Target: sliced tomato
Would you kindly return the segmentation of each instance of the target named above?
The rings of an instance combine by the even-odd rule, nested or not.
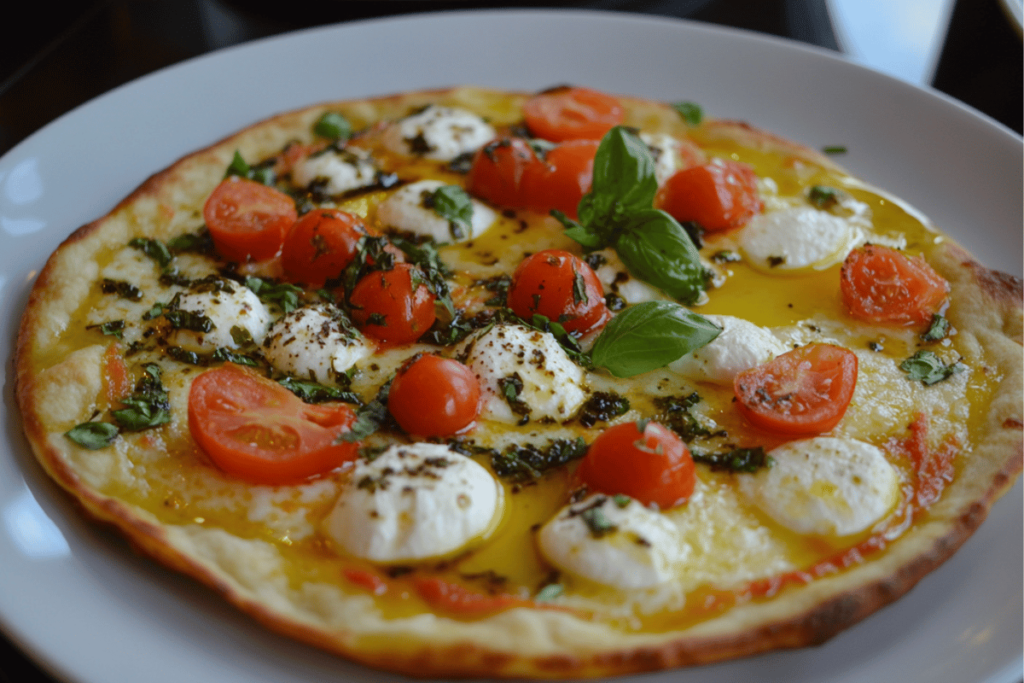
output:
[[[313,209],[297,220],[287,232],[281,254],[282,267],[290,280],[319,288],[329,279],[337,278],[354,258],[357,252],[359,239],[368,233],[365,224],[359,216],[337,209]]]
[[[676,434],[656,422],[626,422],[612,426],[600,434],[590,446],[577,471],[577,476],[591,489],[611,495],[622,494],[632,497],[645,505],[656,504],[661,509],[668,509],[684,503],[692,493],[696,482],[695,466],[688,448]]]
[[[684,169],[673,174],[658,191],[654,203],[681,222],[693,221],[699,223],[705,230],[714,231],[726,230],[744,225],[755,215],[761,212],[763,205],[757,186],[757,177],[752,168],[745,164],[729,160],[716,159],[709,163]]]
[[[545,213],[555,208],[574,218],[580,200],[591,188],[594,159],[599,143],[595,141],[581,140],[567,142],[547,150],[542,159],[525,139],[517,138],[503,138],[490,143],[477,152],[467,178],[467,188],[470,193],[499,206],[514,209],[527,209]]]
[[[423,437],[437,437],[453,435],[467,430],[475,421],[481,410],[481,394],[479,382],[473,372],[465,365],[457,360],[427,354],[416,357],[398,370],[391,386],[388,398],[388,408],[402,429],[411,434]]]
[[[793,436],[803,436],[823,433],[832,429],[843,417],[854,393],[858,372],[858,358],[851,350],[828,344],[810,344],[785,353],[766,363],[738,374],[733,381],[737,408],[751,424],[766,430]]]
[[[253,371],[234,364],[205,371],[193,380],[188,401],[189,428],[195,441],[217,467],[230,475],[258,484],[285,484],[298,482],[327,472],[357,457],[358,443],[335,443],[339,436],[347,431],[355,419],[355,413],[348,405],[341,403],[306,404],[285,388]]]
[[[521,262],[514,273],[508,293],[508,306],[520,317],[529,321],[535,313],[546,316],[549,320],[560,323],[568,332],[583,334],[602,326],[611,317],[604,299],[602,286],[595,273],[583,260],[568,252],[560,250],[544,250],[528,257]]]
[[[434,304],[437,297],[422,283],[424,278],[416,266],[406,263],[398,263],[390,271],[375,271],[363,277],[353,289],[350,299],[353,308],[352,316],[365,334],[381,341],[396,344],[410,343],[422,336],[434,323],[436,316]],[[418,276],[419,283],[413,287],[413,274]]]
[[[922,257],[911,257],[891,248],[870,244],[854,250],[848,255],[841,268],[840,285],[843,301],[852,316],[864,321],[915,325],[927,323],[942,308],[950,291],[949,285]]]
[[[132,393],[133,387],[133,382],[124,357],[124,349],[121,344],[115,342],[108,346],[103,357],[103,376],[106,392],[107,403],[114,404]]]
[[[523,107],[524,117],[528,128],[534,136],[556,142],[580,139],[599,140],[614,126],[624,122],[624,110],[620,102],[613,96],[594,90],[577,87],[561,87],[540,93],[527,100]]]
[[[288,195],[273,188],[254,181],[232,176],[219,183],[204,205],[203,216],[217,250],[222,256],[232,261],[263,260],[273,258],[281,249],[286,232],[297,219],[297,213],[294,202]]]

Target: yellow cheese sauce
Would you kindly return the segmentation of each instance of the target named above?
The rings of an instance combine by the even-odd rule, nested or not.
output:
[[[127,357],[136,378],[143,362],[159,358],[176,411],[170,425],[124,437],[115,454],[122,473],[107,479],[100,492],[143,509],[164,525],[219,527],[241,538],[265,541],[280,550],[290,585],[296,588],[307,582],[332,584],[347,593],[363,593],[378,585],[381,613],[393,619],[430,609],[412,587],[411,577],[434,574],[478,592],[529,600],[553,577],[553,569],[536,550],[535,531],[564,505],[573,486],[573,463],[524,486],[504,482],[504,513],[495,531],[460,554],[412,567],[379,567],[345,556],[319,531],[348,469],[296,487],[254,487],[217,472],[188,435],[185,407],[189,381],[201,370],[146,352]],[[906,511],[902,504],[866,533],[842,538],[803,537],[773,522],[738,496],[734,479],[746,475],[715,472],[700,464],[698,490],[687,504],[668,512],[694,554],[679,572],[678,580],[663,588],[632,592],[612,589],[563,574],[556,579],[564,593],[554,603],[632,630],[672,629],[716,615],[741,599],[755,599],[771,592],[749,588],[762,578],[788,576],[901,526]],[[873,354],[893,368],[883,372],[866,363],[861,380],[874,398],[892,390],[893,415],[879,418],[854,408],[836,432],[881,446],[904,437],[920,406],[930,414],[933,443],[952,438],[966,449],[998,378],[970,369],[944,386],[887,388],[888,383],[909,383],[894,367],[919,346],[913,331],[865,326],[849,319],[839,295],[839,266],[793,274],[768,274],[741,261],[718,264],[721,281],[696,313],[733,315],[765,327],[791,330],[795,340],[837,337],[857,354]],[[837,187],[868,207],[875,235],[902,238],[911,253],[925,253],[940,237],[903,205],[849,178],[777,151],[753,150],[715,140],[705,152],[750,163],[762,179],[772,179],[778,196],[798,201],[813,184]],[[442,249],[444,260],[461,271],[455,275],[456,294],[471,295],[476,280],[512,271],[525,255],[547,248],[579,249],[550,217],[521,211],[505,213],[487,233],[469,242]],[[772,447],[784,441],[749,427],[733,408],[731,388],[695,382],[662,369],[621,382],[597,371],[588,378],[592,388],[612,388],[629,399],[633,409],[617,421],[656,416],[653,396],[701,395],[700,413],[729,435],[701,446]],[[134,249],[118,247],[105,250],[96,261],[98,271],[139,283],[147,298],[131,307],[114,310],[109,297],[93,287],[71,319],[99,322],[127,312],[136,316],[174,291],[156,283],[158,271]],[[521,438],[538,444],[555,437],[581,436],[590,443],[606,424],[587,429],[572,421],[565,425],[528,425],[522,429],[485,422],[470,437],[483,446]],[[71,323],[61,337],[37,352],[33,362],[40,370],[60,364],[73,350],[112,342],[98,332]],[[368,401],[404,358],[425,346],[401,348],[361,365],[352,387]],[[462,182],[463,177],[428,162],[409,163],[385,156],[382,165],[410,177]],[[383,230],[374,207],[387,193],[379,190],[342,202],[341,207],[364,216],[375,229]],[[914,492],[915,464],[901,451],[889,452],[907,496]],[[734,235],[707,236],[703,256],[734,246]],[[971,407],[968,414],[942,412],[952,395]],[[945,352],[956,352],[955,334]],[[83,450],[72,458],[91,457]],[[186,223],[197,221],[194,210]]]

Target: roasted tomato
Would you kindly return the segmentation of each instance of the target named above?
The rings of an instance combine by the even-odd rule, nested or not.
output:
[[[196,442],[218,468],[231,475],[257,484],[289,484],[327,472],[357,457],[358,443],[337,442],[339,435],[347,431],[355,419],[354,411],[344,403],[307,404],[279,384],[241,366],[227,364],[198,375],[192,383],[188,403],[189,428]]]
[[[708,231],[720,231],[745,225],[753,216],[761,212],[763,205],[758,191],[756,174],[748,165],[733,161],[718,159],[703,165],[687,168],[672,175],[659,190],[654,203],[681,222],[695,221]]]
[[[926,323],[942,308],[950,291],[948,283],[921,257],[912,257],[890,248],[869,244],[850,253],[844,262],[841,271],[840,284],[843,301],[852,316],[865,321],[914,325]]]
[[[523,106],[524,117],[528,128],[534,136],[556,142],[580,139],[599,140],[614,126],[622,123],[624,116],[623,108],[617,99],[607,94],[590,89],[575,87],[561,87],[540,93],[529,99]]]
[[[539,314],[562,325],[567,332],[583,334],[602,326],[610,317],[605,301],[601,284],[593,270],[581,259],[568,252],[557,250],[545,250],[532,255],[523,260],[514,272],[508,294],[508,305],[521,319],[530,320],[534,314]]]
[[[294,202],[289,196],[275,189],[253,181],[232,176],[224,180],[214,189],[204,206],[203,215],[217,251],[227,259],[242,262],[249,260],[259,261],[273,258],[281,250],[286,232],[298,218]]]
[[[362,219],[356,215],[337,209],[314,209],[297,220],[286,234],[281,256],[282,267],[290,280],[319,288],[329,279],[337,278],[356,255],[359,239],[368,232]]]
[[[793,436],[804,436],[818,434],[831,430],[843,417],[854,393],[858,372],[858,358],[851,350],[828,344],[810,344],[785,353],[768,362],[740,373],[734,379],[736,406],[750,423],[765,430]]]
[[[389,410],[402,429],[411,434],[423,437],[436,437],[449,436],[465,431],[473,425],[481,410],[481,393],[479,383],[473,372],[465,365],[456,360],[427,354],[415,358],[400,369],[394,379],[389,392],[388,405]]]
[[[392,270],[372,272],[361,279],[353,289],[350,299],[353,318],[365,334],[380,341],[396,344],[410,343],[416,340],[432,326],[436,318],[434,294],[423,284],[424,280],[417,267],[407,263],[397,263]],[[414,273],[418,276],[415,287],[413,277]]]
[[[655,422],[628,422],[615,425],[602,432],[590,446],[577,471],[577,477],[591,489],[612,495],[617,494],[627,495],[646,505],[655,504],[661,509],[668,509],[684,503],[692,493],[696,482],[695,466],[688,448],[675,433]]]

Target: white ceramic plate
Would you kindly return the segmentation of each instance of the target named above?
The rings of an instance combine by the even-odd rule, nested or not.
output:
[[[320,101],[458,84],[532,90],[566,81],[655,99],[697,101],[715,117],[744,119],[815,147],[842,144],[850,151],[841,161],[857,175],[910,201],[992,266],[1020,275],[1022,263],[1022,144],[1010,131],[954,102],[797,44],[692,23],[619,14],[549,11],[485,11],[404,17],[306,31],[233,48],[178,65],[110,92],[43,128],[0,160],[0,357],[9,360],[19,317],[36,274],[49,253],[74,229],[106,212],[146,177],[180,157],[270,114]],[[222,683],[397,680],[266,632],[195,583],[134,555],[117,536],[84,522],[70,501],[39,470],[21,433],[7,361],[0,455],[0,627],[58,676],[74,683],[178,683],[191,680]],[[744,680],[827,681],[1017,682],[1022,674],[1022,486],[1018,484],[959,553],[903,599],[819,648],[781,653],[704,668],[644,676],[646,683],[681,680],[703,683]]]

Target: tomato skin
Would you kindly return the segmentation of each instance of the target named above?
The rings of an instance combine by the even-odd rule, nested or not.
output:
[[[286,232],[297,219],[297,212],[293,201],[287,194],[257,182],[232,176],[218,184],[204,205],[203,215],[217,251],[227,259],[242,262],[249,260],[259,261],[273,258],[281,250]]]
[[[391,386],[388,399],[389,410],[403,430],[416,436],[427,437],[449,436],[465,431],[473,425],[481,410],[481,394],[479,382],[473,372],[465,365],[456,360],[428,354],[418,357],[403,366],[396,375]]]
[[[407,263],[397,263],[391,271],[373,271],[361,279],[353,289],[350,299],[353,307],[352,316],[365,334],[383,342],[401,344],[413,342],[428,330],[436,319],[434,304],[436,298],[425,285],[421,284],[414,291],[412,285],[412,272],[415,266]],[[383,324],[375,319],[383,317]]]
[[[594,158],[599,142],[587,140],[570,141],[557,146],[548,151],[543,160],[538,157],[527,141],[520,138],[503,138],[490,143],[477,152],[467,179],[467,188],[470,193],[501,207],[516,209],[525,209],[546,213],[553,209],[562,211],[571,217],[575,217],[579,201],[591,188]]]
[[[610,316],[604,297],[602,285],[593,270],[581,259],[566,251],[552,249],[535,253],[523,260],[514,271],[508,293],[508,305],[520,318],[529,321],[534,314],[540,314],[561,325],[570,333],[584,334],[606,323]],[[577,277],[582,278],[585,295],[577,301]]]
[[[527,126],[534,136],[556,142],[581,139],[599,140],[614,126],[622,123],[624,119],[623,107],[615,97],[595,90],[577,87],[561,87],[537,94],[524,103],[523,112]]]
[[[319,288],[329,279],[337,278],[356,255],[359,239],[368,233],[362,218],[338,209],[313,209],[297,220],[287,232],[281,254],[282,267],[290,280]]]
[[[804,436],[824,433],[835,427],[844,415],[855,390],[858,372],[858,358],[851,350],[828,344],[810,344],[785,353],[766,363],[738,374],[734,380],[737,410],[754,426],[773,432],[793,436]]]
[[[577,476],[590,488],[610,495],[625,494],[646,505],[655,504],[661,509],[668,509],[684,503],[692,493],[696,482],[696,473],[692,457],[687,447],[675,433],[655,422],[646,422],[641,433],[637,422],[625,422],[610,427],[600,434],[590,446],[577,471]]]
[[[202,373],[193,380],[188,403],[189,428],[195,441],[217,467],[228,474],[253,483],[273,485],[295,483],[327,472],[357,457],[359,443],[334,443],[337,436],[347,430],[355,420],[355,413],[348,405],[341,403],[307,404],[283,387],[251,370],[230,363]]]
[[[757,177],[752,168],[740,162],[717,159],[709,163],[680,170],[671,176],[658,191],[654,205],[661,208],[681,222],[695,221],[708,231],[718,231],[741,227],[762,210],[763,204],[757,189]]]
[[[843,301],[851,315],[858,319],[872,322],[914,325],[927,323],[942,307],[949,293],[949,285],[922,257],[912,257],[887,247],[869,244],[854,250],[848,255],[841,268],[840,285]]]

